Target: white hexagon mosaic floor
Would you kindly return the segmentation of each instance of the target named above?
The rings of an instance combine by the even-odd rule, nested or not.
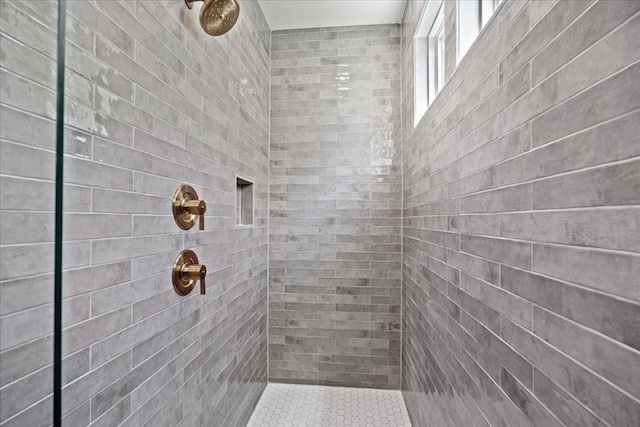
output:
[[[246,427],[412,427],[407,411],[401,391],[304,385],[282,384],[268,384]]]

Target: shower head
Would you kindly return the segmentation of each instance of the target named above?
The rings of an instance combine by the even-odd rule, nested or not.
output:
[[[206,33],[213,36],[219,36],[224,34],[232,28],[236,22],[239,16],[239,3],[235,0],[184,0],[190,10],[194,1],[204,1],[200,14],[200,23]]]

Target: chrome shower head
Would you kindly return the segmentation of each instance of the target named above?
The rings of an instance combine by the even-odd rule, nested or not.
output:
[[[227,33],[235,24],[239,16],[239,3],[235,0],[184,0],[188,8],[192,9],[192,3],[196,1],[204,1],[200,14],[200,24],[206,33],[213,36],[218,36]]]

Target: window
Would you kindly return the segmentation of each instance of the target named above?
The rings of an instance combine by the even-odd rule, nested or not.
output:
[[[444,85],[445,81],[444,70],[445,65],[444,24],[444,9],[442,0],[428,0],[425,6],[414,37],[414,44],[415,48],[414,57],[414,127],[418,123]]]
[[[458,43],[457,56],[457,60],[459,63],[493,14],[502,0],[457,0],[457,39]]]

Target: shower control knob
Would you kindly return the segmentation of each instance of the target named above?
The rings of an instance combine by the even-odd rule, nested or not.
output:
[[[198,219],[200,230],[204,230],[204,215],[206,211],[206,203],[198,198],[197,192],[189,185],[183,184],[176,190],[173,197],[172,208],[174,219],[177,225],[181,228],[187,230],[193,227]]]
[[[181,206],[183,212],[187,212],[193,215],[198,216],[199,220],[199,230],[204,230],[204,214],[206,211],[206,203],[202,200],[184,200]]]
[[[206,275],[206,266],[197,264],[187,265],[183,266],[182,273],[182,277],[187,279],[200,281],[200,292],[203,296],[206,291],[205,279]]]
[[[206,288],[205,279],[207,272],[206,266],[200,265],[196,254],[190,250],[186,250],[181,252],[175,261],[172,273],[172,278],[174,289],[179,295],[184,296],[189,294],[195,285],[196,280],[200,282],[200,294],[203,295],[206,293]]]

